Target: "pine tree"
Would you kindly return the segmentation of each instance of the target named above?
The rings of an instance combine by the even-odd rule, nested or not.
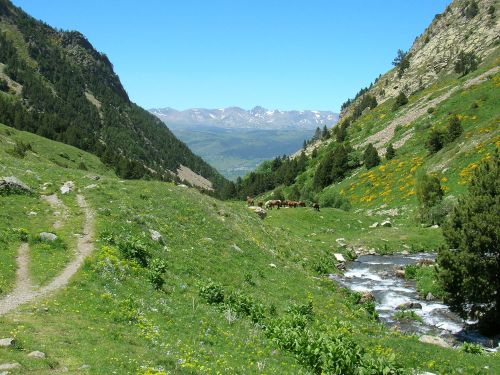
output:
[[[322,135],[321,129],[318,127],[317,127],[314,134],[313,139],[313,140],[317,141],[315,140],[320,140]]]
[[[438,256],[439,272],[440,279],[446,293],[445,300],[453,310],[457,312],[464,318],[478,319],[480,328],[483,332],[492,335],[500,332],[500,232],[498,222],[498,214],[500,210],[500,158],[497,150],[492,160],[488,161],[483,161],[475,171],[467,194],[461,197],[450,218],[449,222],[444,225],[443,232],[447,245],[441,249]]]
[[[437,152],[443,148],[444,144],[443,136],[442,132],[439,131],[435,129],[432,129],[430,133],[429,138],[426,145],[430,153],[433,154]]]
[[[322,131],[322,139],[324,140],[329,138],[330,136],[330,134],[327,127],[326,126],[325,124]]]
[[[396,98],[396,100],[392,108],[393,112],[394,111],[398,109],[402,106],[407,104],[408,103],[408,99],[402,90]]]
[[[393,143],[389,144],[386,150],[386,156],[385,154],[386,160],[390,160],[394,158],[395,156],[395,149],[394,149],[392,144]]]
[[[449,144],[450,143],[454,141],[461,136],[462,132],[463,134],[463,129],[460,120],[457,116],[453,116],[450,120],[448,126],[447,125],[446,140]]]
[[[365,149],[363,157],[364,163],[367,169],[370,169],[380,164],[380,158],[377,151],[375,147],[370,143]]]

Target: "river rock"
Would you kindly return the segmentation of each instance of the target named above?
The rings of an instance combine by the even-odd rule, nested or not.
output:
[[[401,304],[396,307],[396,310],[400,310],[417,309],[422,309],[422,305],[420,303],[414,302],[408,302]]]
[[[24,183],[14,176],[7,177],[0,177],[0,192],[4,192],[8,194],[31,194],[32,190]]]
[[[2,338],[4,339],[0,339],[0,347],[10,347],[14,342],[14,338]]]
[[[267,214],[266,210],[261,207],[255,206],[249,206],[248,209],[252,211],[256,214],[262,219],[265,219],[267,215]]]
[[[53,233],[45,232],[41,232],[39,236],[42,241],[46,241],[50,242],[54,241],[59,237]]]
[[[40,351],[31,351],[27,356],[31,358],[41,359],[45,358],[46,354]]]
[[[364,303],[374,301],[375,299],[374,295],[370,292],[363,292],[361,297],[359,301],[359,303]]]
[[[336,241],[337,245],[341,247],[345,247],[346,246],[345,239],[346,238],[337,238]]]
[[[440,346],[444,348],[449,348],[452,346],[442,338],[440,337],[428,335],[424,335],[419,338],[419,342]]]
[[[397,277],[404,278],[405,276],[405,270],[403,269],[397,269],[395,272],[395,274]]]
[[[74,182],[70,181],[66,181],[60,189],[61,194],[67,194],[71,192],[74,188]]]
[[[19,363],[15,362],[11,363],[8,363],[0,364],[0,371],[7,370],[13,370],[21,368],[21,366]]]
[[[380,225],[380,226],[385,227],[392,227],[392,225],[391,221],[387,220],[383,221]]]
[[[334,253],[334,255],[335,259],[339,262],[343,262],[342,263],[346,261],[343,255],[339,253]]]
[[[430,292],[426,295],[425,299],[428,301],[432,301],[436,299],[435,298],[431,292]]]

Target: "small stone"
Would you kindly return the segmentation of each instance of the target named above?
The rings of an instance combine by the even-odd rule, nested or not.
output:
[[[42,241],[47,241],[51,242],[56,240],[58,238],[55,234],[47,232],[41,232],[39,236]]]
[[[431,301],[435,299],[435,298],[431,292],[430,292],[426,295],[425,299],[428,301]]]
[[[231,247],[232,249],[236,251],[241,253],[243,252],[241,248],[235,244],[234,243]]]
[[[400,253],[403,255],[409,255],[409,252],[406,250],[405,250]]]
[[[89,369],[92,367],[89,365],[85,364],[83,365],[78,369],[81,370]]]
[[[0,339],[0,347],[8,347],[14,344],[14,338],[2,338],[4,339]]]
[[[21,368],[21,365],[18,363],[16,362],[12,362],[14,363],[8,363],[0,364],[0,371],[3,370],[12,370]]]
[[[277,267],[274,263],[270,263],[269,266],[272,268],[277,268]]]
[[[265,219],[267,215],[267,211],[262,208],[257,206],[249,206],[248,209],[252,211],[258,215],[261,219]]]
[[[36,216],[37,214],[37,212],[31,211],[28,213],[28,216]]]
[[[33,351],[28,354],[28,357],[32,358],[41,359],[45,358],[46,354],[40,351]]]
[[[388,220],[384,220],[386,221],[383,221],[380,225],[383,227],[392,227],[392,223]]]
[[[368,227],[372,228],[376,228],[380,226],[379,222],[376,222],[374,223]]]
[[[150,230],[151,239],[154,241],[158,242],[162,241],[162,236],[158,231],[154,230]]]
[[[343,255],[343,254],[338,253],[334,253],[334,255],[335,259],[339,262],[344,262],[346,261]]]
[[[184,184],[180,184],[176,186],[183,188],[188,188],[188,186]]]
[[[396,310],[400,310],[417,309],[422,309],[422,305],[420,303],[414,302],[407,302],[402,304],[396,307]]]
[[[68,194],[70,192],[74,189],[74,183],[71,181],[66,181],[60,189],[61,193],[62,194]]]
[[[419,338],[419,342],[440,346],[444,348],[449,348],[452,346],[442,338],[440,337],[428,335],[424,335]]]
[[[95,184],[91,184],[86,186],[85,185],[84,189],[93,189],[97,188],[97,185]]]
[[[439,225],[435,224],[436,225],[432,225],[430,228],[434,229],[438,229],[439,227]]]
[[[336,241],[337,245],[341,247],[345,247],[346,246],[345,239],[346,238],[337,238]]]
[[[405,277],[405,270],[401,269],[399,269],[395,271],[395,275],[398,277],[403,278]]]

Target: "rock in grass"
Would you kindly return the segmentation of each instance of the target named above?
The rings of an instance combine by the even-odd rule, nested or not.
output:
[[[33,351],[28,354],[28,357],[32,358],[41,359],[45,358],[46,354],[40,351]]]
[[[19,363],[15,362],[11,363],[8,363],[0,364],[0,371],[5,370],[12,370],[21,368],[21,366]]]
[[[248,209],[252,211],[258,215],[261,219],[265,219],[267,215],[267,211],[262,208],[257,206],[249,206]]]
[[[74,182],[70,181],[66,181],[68,182],[65,182],[61,188],[60,187],[61,194],[67,194],[71,192],[74,188]]]
[[[435,298],[431,292],[430,292],[426,295],[425,299],[428,301],[431,301],[435,299]]]
[[[31,194],[32,190],[25,184],[16,177],[14,176],[7,177],[0,177],[0,194]]]
[[[39,236],[42,241],[46,241],[50,242],[54,241],[59,237],[53,233],[45,232],[41,232]]]
[[[444,348],[449,348],[452,346],[442,338],[440,337],[428,335],[424,335],[419,338],[419,342],[440,346]]]
[[[162,236],[158,231],[154,230],[150,230],[150,235],[152,240],[157,242],[161,242],[163,238],[162,237]]]
[[[334,255],[335,259],[339,262],[344,262],[346,261],[343,255],[343,254],[338,253],[334,253]]]
[[[380,226],[379,222],[376,222],[374,223],[368,227],[372,228],[376,228]]]
[[[0,347],[10,347],[14,342],[14,338],[2,338],[4,339],[0,339]]]
[[[383,227],[392,227],[392,225],[391,221],[387,220],[383,221],[380,225]]]

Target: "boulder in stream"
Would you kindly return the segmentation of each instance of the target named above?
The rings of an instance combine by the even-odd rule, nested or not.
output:
[[[400,310],[417,309],[422,309],[422,305],[420,303],[414,302],[408,302],[401,304],[396,307],[396,310]]]

